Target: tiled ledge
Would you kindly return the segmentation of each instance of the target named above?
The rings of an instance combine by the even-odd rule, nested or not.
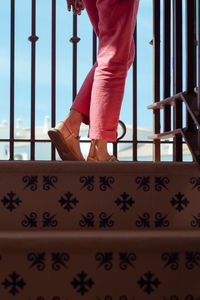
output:
[[[46,162],[42,161],[12,162],[5,161],[0,163],[0,230],[56,230],[111,230],[148,230],[191,229],[200,230],[200,204],[199,200],[200,186],[200,175],[199,170],[194,163],[160,163],[144,162],[140,163],[128,162],[105,163],[91,162]]]
[[[11,173],[18,172],[22,173],[27,172],[33,172],[42,173],[46,172],[51,173],[79,173],[92,172],[96,173],[99,172],[124,173],[136,173],[140,172],[157,173],[155,172],[161,173],[165,172],[166,173],[180,174],[182,173],[186,174],[189,172],[200,174],[200,171],[196,164],[192,162],[182,162],[177,163],[169,162],[161,162],[157,163],[151,162],[91,162],[81,162],[49,161],[0,161],[0,173]]]
[[[158,232],[154,231],[150,232],[119,231],[95,232],[65,231],[44,232],[40,231],[36,233],[30,231],[25,233],[14,231],[10,232],[6,231],[0,232],[0,281],[1,285],[0,294],[0,299],[7,300],[15,299],[20,300],[111,300],[159,300],[163,299],[170,300],[186,300],[199,299],[199,263],[200,233],[196,231],[175,231]]]
[[[120,300],[161,300],[180,300],[199,299],[199,283],[197,279],[199,275],[200,223],[200,179],[199,170],[194,163],[157,163],[147,162],[143,163],[123,162],[112,163],[70,162],[19,161],[13,162],[1,161],[0,169],[0,299],[12,300],[15,293],[16,300]]]
[[[114,245],[115,243],[120,241],[120,244],[127,247],[132,240],[137,248],[139,244],[144,246],[148,244],[148,248],[155,244],[164,245],[168,245],[170,241],[174,245],[183,245],[192,246],[192,243],[197,246],[200,246],[200,231],[190,230],[170,230],[158,231],[154,230],[148,231],[120,230],[111,230],[106,232],[102,230],[96,231],[68,230],[41,231],[30,231],[4,230],[0,232],[0,236],[1,246],[5,243],[12,243],[12,247],[20,248],[25,246],[20,242],[26,243],[37,242],[41,246],[47,243],[47,241],[51,242],[52,240],[56,248],[60,243],[64,245],[67,244],[69,248],[68,240],[74,243],[70,246],[74,247],[77,244],[82,244],[84,248],[95,247],[99,244],[103,244],[106,248],[106,243]],[[35,246],[37,244],[31,244]]]

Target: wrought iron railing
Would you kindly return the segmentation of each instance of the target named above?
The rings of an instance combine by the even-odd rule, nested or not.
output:
[[[155,87],[154,104],[149,106],[154,111],[154,135],[153,137],[155,145],[155,160],[160,161],[160,149],[159,144],[161,139],[169,138],[173,138],[173,161],[182,161],[183,157],[182,148],[182,137],[186,141],[194,160],[200,164],[200,137],[199,133],[200,125],[200,94],[199,90],[200,64],[200,51],[199,47],[200,35],[200,1],[190,0],[185,0],[185,33],[186,45],[183,44],[183,0],[172,0],[173,22],[173,30],[172,39],[170,27],[171,21],[171,1],[164,1],[164,74],[163,78],[164,94],[163,96],[164,100],[160,101],[159,85],[159,60],[154,59],[155,67]],[[159,13],[160,9],[160,0],[154,1],[155,19],[154,29],[155,39],[155,57],[159,56],[159,21],[160,17]],[[171,69],[170,58],[173,53],[173,91],[171,96],[170,90],[171,88],[171,77],[170,79]],[[161,134],[159,125],[161,108],[163,111],[163,131]],[[187,72],[183,73],[183,58],[184,50],[186,59],[185,64]],[[183,104],[186,109],[186,121],[183,125]],[[186,82],[186,87],[183,91],[183,78]],[[171,54],[171,39],[173,42],[173,50]],[[198,55],[197,52],[197,45],[198,47]],[[171,120],[173,121],[172,127]]]
[[[183,127],[183,100],[178,96],[172,96],[183,92],[183,77],[185,76],[187,84],[187,91],[194,96],[194,88],[198,89],[200,81],[200,51],[198,46],[198,56],[196,49],[199,44],[200,38],[200,26],[199,22],[200,10],[200,5],[199,0],[186,0],[186,38],[187,42],[186,51],[186,74],[183,74],[183,53],[184,49],[183,44],[183,17],[182,0],[165,0],[163,3],[163,16],[161,13],[161,0],[152,0],[153,8],[153,38],[152,42],[153,50],[153,72],[152,76],[153,86],[153,98],[154,104],[148,108],[153,108],[153,120],[154,134],[153,139],[145,140],[138,140],[137,102],[137,24],[134,36],[136,50],[135,59],[132,70],[133,74],[132,78],[133,110],[132,139],[123,140],[124,133],[113,145],[113,152],[117,157],[118,153],[118,144],[125,143],[132,144],[132,161],[138,161],[138,144],[150,144],[154,145],[154,161],[161,161],[161,144],[173,144],[174,150],[173,161],[182,161],[182,146],[183,142],[181,133],[177,130]],[[35,161],[35,146],[37,142],[49,143],[49,139],[37,139],[35,132],[35,117],[36,113],[35,108],[36,97],[35,93],[36,87],[36,50],[38,37],[36,30],[36,0],[31,0],[32,6],[31,16],[32,20],[31,36],[29,38],[31,45],[31,118],[30,139],[24,139],[16,138],[14,132],[14,107],[15,101],[14,97],[15,79],[15,0],[10,0],[10,102],[9,139],[0,138],[0,142],[9,142],[9,159],[14,161],[14,146],[15,142],[26,142],[30,143],[30,159]],[[56,9],[58,0],[51,0],[52,11],[51,20],[52,25],[51,30],[51,126],[54,127],[56,123],[56,28],[57,20]],[[73,16],[73,35],[71,39],[73,50],[73,68],[72,92],[73,101],[77,93],[77,49],[80,39],[77,33],[77,16]],[[199,137],[199,124],[192,116],[189,109],[186,109],[187,128],[194,131]],[[93,31],[93,63],[95,63],[97,56],[97,37]],[[160,135],[161,124],[162,118],[164,133],[174,132],[170,135],[174,137],[173,141],[160,139],[168,135]],[[200,93],[195,92],[196,114],[198,118],[200,114]],[[163,50],[161,47],[161,19],[163,19]],[[56,155],[55,149],[52,145],[51,152],[51,159],[55,161]],[[171,106],[173,106],[173,131],[171,127],[172,120],[171,115]],[[161,97],[161,78],[163,78],[163,96]],[[163,60],[161,63],[161,50],[163,51]],[[168,99],[160,104],[161,98]],[[161,117],[160,108],[163,108],[163,115]],[[123,122],[121,122],[123,130],[126,130]],[[194,147],[199,147],[200,142],[198,137],[198,144]],[[87,139],[80,142],[88,143]],[[173,61],[173,68],[170,67]],[[173,83],[173,89],[170,87]]]

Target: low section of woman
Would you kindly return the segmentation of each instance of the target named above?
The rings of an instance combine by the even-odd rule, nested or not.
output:
[[[107,150],[107,143],[116,141],[117,137],[117,129],[122,101],[124,93],[125,82],[128,70],[133,62],[135,51],[133,38],[139,2],[139,0],[67,0],[69,10],[73,9],[74,14],[80,14],[82,9],[85,7],[95,32],[99,39],[99,45],[97,61],[91,69],[74,101],[69,114],[66,119],[53,129],[49,130],[49,135],[63,160],[84,160],[80,148],[78,137],[81,123],[89,124],[89,136],[92,141],[87,161],[114,161],[118,160],[114,156],[110,156]]]

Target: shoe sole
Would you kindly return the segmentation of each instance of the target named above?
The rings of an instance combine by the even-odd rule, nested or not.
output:
[[[56,129],[52,129],[48,131],[48,135],[56,149],[57,149],[58,153],[62,160],[67,161],[80,161],[70,150],[67,146],[67,145],[64,140],[61,134]]]

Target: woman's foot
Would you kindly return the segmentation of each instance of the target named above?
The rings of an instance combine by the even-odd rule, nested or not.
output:
[[[80,113],[73,110],[65,120],[59,123],[56,127],[49,130],[48,134],[52,142],[56,148],[62,160],[75,161],[73,160],[80,161],[84,161],[84,159],[81,152],[79,140],[79,136],[78,136],[82,119],[82,115]]]
[[[107,150],[107,141],[105,140],[92,140],[91,143],[91,145],[89,153],[87,160],[88,161],[118,161],[116,157],[112,155],[113,156],[109,155],[109,154]]]

